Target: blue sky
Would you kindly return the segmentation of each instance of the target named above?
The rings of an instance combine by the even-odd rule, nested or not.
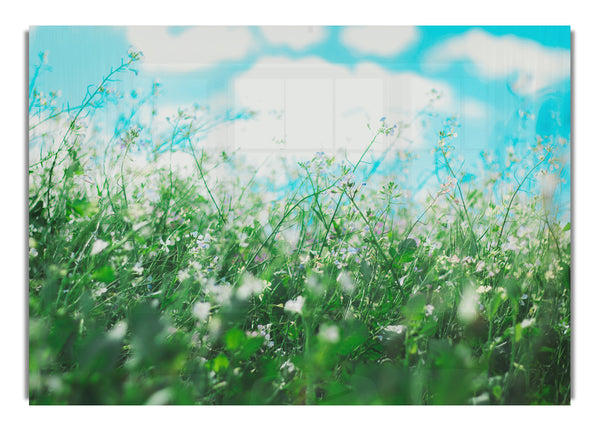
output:
[[[305,36],[306,41],[295,45],[285,42],[285,37],[269,36],[258,27],[249,27],[243,37],[250,38],[253,45],[238,54],[234,64],[225,58],[223,62],[214,61],[211,67],[196,71],[176,73],[153,73],[172,85],[165,98],[184,101],[194,96],[186,92],[181,78],[190,78],[194,76],[210,77],[216,73],[225,71],[230,79],[235,74],[249,68],[262,57],[280,55],[295,59],[313,55],[319,56],[333,63],[353,66],[362,61],[372,61],[392,70],[411,70],[425,74],[424,67],[428,60],[427,53],[438,45],[477,30],[483,31],[500,44],[513,37],[517,43],[525,44],[533,42],[542,54],[545,49],[549,55],[554,51],[570,51],[570,28],[565,26],[555,27],[525,26],[511,27],[504,26],[482,27],[448,26],[419,27],[411,41],[404,47],[390,48],[389,53],[378,53],[374,46],[386,41],[375,37],[372,49],[364,48],[360,50],[345,41],[343,37],[344,27],[330,27],[312,42]],[[43,78],[38,86],[59,87],[68,101],[77,103],[83,95],[82,88],[97,81],[110,65],[118,64],[130,46],[138,44],[140,49],[153,38],[160,37],[160,31],[148,32],[146,39],[129,34],[126,27],[110,27],[88,26],[76,27],[43,26],[31,28],[29,37],[30,71],[36,66],[38,53],[47,51],[54,73]],[[193,52],[186,53],[187,46],[183,36],[195,28],[182,26],[163,29],[167,35],[173,36],[172,47],[180,51],[179,59],[189,55],[189,61],[193,61]],[[238,40],[223,42],[223,50],[230,45],[243,43]],[[466,90],[478,91],[477,84]],[[434,73],[425,73],[429,76],[440,76]],[[476,75],[472,78],[482,78]]]
[[[528,102],[539,114],[545,102],[552,98],[562,109],[563,127],[559,133],[569,133],[570,69],[570,27],[492,27],[387,27],[354,28],[334,27],[238,27],[228,32],[223,28],[173,27],[31,27],[29,43],[31,77],[40,52],[46,52],[52,73],[43,73],[35,85],[42,90],[61,90],[64,101],[73,105],[80,102],[88,85],[96,83],[125,56],[129,47],[134,46],[145,52],[146,60],[136,84],[141,87],[158,78],[163,86],[162,103],[169,104],[211,103],[208,93],[225,93],[235,79],[249,72],[266,58],[285,58],[292,62],[318,58],[333,66],[340,65],[351,71],[366,63],[376,64],[389,73],[412,72],[430,81],[447,85],[469,103],[484,105],[500,112],[497,118],[509,118],[515,103]],[[511,92],[510,84],[531,75],[536,83]],[[540,118],[540,133],[557,131],[543,129],[545,120]],[[475,43],[482,45],[479,53]]]
[[[142,50],[145,56],[137,78],[125,77],[124,85],[146,93],[156,79],[163,87],[158,102],[159,114],[167,116],[177,108],[195,104],[208,105],[215,109],[252,109],[256,114],[253,119],[232,126],[228,136],[235,148],[248,152],[269,154],[282,149],[305,158],[318,151],[351,154],[361,152],[371,133],[366,124],[377,125],[382,116],[390,123],[403,122],[410,125],[397,145],[425,155],[436,143],[436,134],[445,118],[458,115],[461,126],[455,143],[465,157],[473,162],[484,151],[501,155],[509,145],[518,148],[534,141],[537,135],[570,138],[570,56],[571,34],[568,26],[548,27],[384,27],[157,27],[32,27],[29,34],[30,72],[31,77],[40,52],[46,52],[51,71],[42,73],[35,83],[39,91],[62,90],[61,103],[76,106],[84,96],[87,86],[98,83],[112,66],[117,66],[130,47]],[[431,106],[427,104],[435,93],[443,96]],[[418,116],[425,109],[438,117]],[[567,173],[563,189],[568,192],[570,181]],[[424,156],[422,166],[431,162]]]

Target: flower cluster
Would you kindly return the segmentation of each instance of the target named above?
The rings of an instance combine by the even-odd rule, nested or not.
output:
[[[271,338],[271,333],[272,323],[269,323],[265,325],[259,324],[257,326],[257,331],[246,331],[246,335],[250,337],[255,337],[262,336],[264,339],[264,345],[268,348],[274,347],[274,342]]]
[[[452,192],[456,186],[458,182],[456,178],[448,176],[445,183],[442,184],[440,189],[439,194],[447,194]]]

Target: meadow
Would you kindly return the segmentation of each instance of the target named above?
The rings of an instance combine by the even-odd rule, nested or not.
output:
[[[445,121],[434,149],[440,182],[421,205],[413,199],[414,191],[406,188],[399,172],[410,172],[416,154],[397,153],[393,170],[367,177],[369,156],[381,138],[403,132],[384,118],[371,128],[372,137],[357,160],[342,159],[323,153],[288,168],[294,186],[277,190],[237,153],[207,148],[203,138],[224,121],[244,121],[245,115],[216,119],[207,107],[185,108],[169,119],[170,130],[157,129],[153,106],[161,91],[157,83],[144,94],[120,94],[118,80],[133,76],[142,54],[133,51],[98,84],[91,86],[78,107],[60,108],[58,93],[42,94],[35,89],[36,72],[45,73],[43,56],[31,82],[29,113],[29,393],[30,404],[197,404],[209,405],[405,404],[571,404],[571,230],[565,208],[557,204],[556,179],[569,175],[570,142],[563,138],[541,137],[518,148],[508,148],[503,159],[482,153],[478,172],[467,171],[455,142],[461,123],[454,117]],[[107,136],[97,129],[115,106],[125,107]],[[176,161],[183,153],[191,162],[187,170],[177,168]]]

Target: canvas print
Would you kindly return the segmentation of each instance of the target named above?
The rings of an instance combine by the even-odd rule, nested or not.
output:
[[[341,405],[562,405],[571,403],[571,33],[569,27],[242,26],[152,27],[36,26],[29,29],[28,148],[29,179],[28,388],[30,404]]]

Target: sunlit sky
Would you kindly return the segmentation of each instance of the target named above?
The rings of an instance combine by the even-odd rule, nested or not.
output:
[[[99,82],[112,66],[117,66],[132,46],[145,54],[132,87],[144,93],[157,80],[163,85],[158,103],[160,115],[171,115],[178,108],[194,104],[207,105],[216,111],[250,109],[255,113],[253,118],[232,124],[224,137],[229,145],[244,152],[267,155],[283,151],[306,159],[318,151],[343,155],[361,153],[374,133],[366,126],[378,127],[383,116],[390,125],[401,121],[408,126],[394,144],[424,154],[437,143],[436,135],[444,118],[457,115],[461,126],[455,144],[467,158],[477,158],[482,151],[492,152],[532,143],[537,135],[570,136],[570,27],[552,27],[306,27],[166,27],[148,26],[144,27],[32,27],[29,34],[30,72],[32,77],[40,52],[45,52],[52,70],[39,75],[35,85],[40,91],[62,90],[62,103],[74,106],[80,103],[88,86]],[[428,118],[422,114],[434,95],[441,95],[430,110],[438,117]]]

